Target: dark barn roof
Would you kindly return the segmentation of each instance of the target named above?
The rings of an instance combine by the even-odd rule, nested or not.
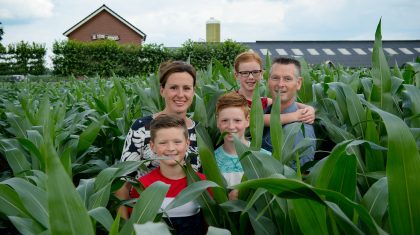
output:
[[[328,61],[350,67],[371,67],[372,63],[372,49],[375,41],[257,41],[255,42],[251,42],[243,43],[256,52],[265,60],[265,56],[268,50],[270,54],[271,60],[276,57],[282,56],[291,57],[297,57],[302,56],[306,60],[308,64],[320,64]],[[389,41],[382,41],[384,52],[389,59],[389,65],[394,66],[396,61],[400,66],[407,62],[412,62],[418,57],[420,57],[420,40],[391,40]]]

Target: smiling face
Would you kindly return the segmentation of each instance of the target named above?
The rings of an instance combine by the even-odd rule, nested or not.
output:
[[[185,136],[185,130],[180,127],[172,127],[168,128],[164,128],[157,130],[154,139],[150,141],[150,146],[153,151],[160,157],[168,157],[172,160],[160,160],[160,165],[171,166],[176,166],[180,163],[183,164],[184,162],[185,156],[189,146],[189,140]]]
[[[235,135],[241,140],[245,140],[245,131],[249,124],[249,116],[245,116],[245,113],[243,107],[229,107],[222,109],[218,112],[217,121],[217,126],[221,133],[226,132],[228,133],[224,138],[225,143],[234,141],[233,135]]]
[[[280,96],[281,104],[282,109],[286,108],[295,101],[297,93],[300,89],[302,81],[302,77],[297,77],[297,72],[296,68],[294,64],[282,64],[276,63],[271,66],[270,77],[268,83],[269,88],[273,99],[274,99],[278,93]]]
[[[261,71],[262,69],[259,63],[256,61],[250,60],[252,61],[241,62],[238,67],[238,71],[235,72],[235,75],[236,79],[240,81],[240,89],[246,91],[251,92],[255,89],[256,83],[260,81],[262,77],[262,72],[256,75],[250,74],[247,76],[242,75],[239,73],[246,72],[257,71]]]
[[[164,86],[160,88],[160,92],[161,96],[165,99],[165,109],[167,113],[171,113],[180,114],[186,113],[191,104],[193,100],[194,92],[194,82],[193,78],[189,73],[185,72],[176,72],[178,73],[173,73],[168,77],[166,82]]]

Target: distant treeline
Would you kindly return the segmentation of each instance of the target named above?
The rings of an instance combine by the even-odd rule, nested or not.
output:
[[[53,45],[53,57],[52,55],[53,68],[52,72],[57,75],[92,76],[96,75],[103,76],[124,76],[147,75],[156,71],[160,63],[167,60],[187,60],[198,69],[204,69],[208,66],[212,59],[216,59],[227,67],[231,66],[236,55],[248,49],[247,47],[242,44],[230,40],[220,43],[211,43],[187,41],[179,48],[168,48],[161,45],[154,44],[134,45],[122,45],[110,40],[104,40],[93,42],[82,42],[70,40],[56,42]],[[34,43],[22,42],[15,44],[11,44],[6,47],[0,46],[0,75],[23,74],[42,75],[48,71],[45,64],[46,49],[45,45]]]

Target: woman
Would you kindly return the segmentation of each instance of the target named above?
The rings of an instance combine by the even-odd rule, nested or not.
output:
[[[165,99],[165,106],[164,110],[158,113],[140,118],[135,121],[128,132],[125,142],[122,154],[121,161],[135,161],[148,160],[156,158],[154,153],[150,147],[150,124],[153,119],[161,114],[166,114],[175,115],[184,119],[188,129],[189,135],[190,145],[187,151],[187,155],[192,154],[196,156],[198,152],[195,131],[196,123],[186,116],[188,108],[191,106],[193,100],[196,81],[196,71],[191,65],[181,61],[175,61],[162,63],[159,69],[160,95]],[[136,179],[144,175],[159,166],[159,160],[152,160],[145,163],[147,170],[139,170]],[[130,184],[125,183],[123,187],[115,193],[117,197],[124,200],[129,198],[129,192]],[[198,156],[187,160],[189,160],[194,170],[199,171],[201,166]],[[125,206],[121,212],[122,218],[129,218]]]
[[[251,51],[247,51],[240,54],[235,58],[234,66],[236,79],[240,82],[240,87],[238,93],[243,95],[247,100],[249,107],[251,107],[252,101],[252,96],[257,82],[261,81],[263,73],[261,57],[256,53]],[[299,110],[295,112],[291,113],[283,114],[280,117],[282,125],[289,123],[294,122],[302,122],[310,124],[314,123],[315,115],[315,111],[313,107],[304,104],[298,103]],[[261,97],[262,106],[264,110],[273,103],[271,98],[265,97]],[[264,118],[264,122],[265,126],[270,126],[270,115],[265,113]]]

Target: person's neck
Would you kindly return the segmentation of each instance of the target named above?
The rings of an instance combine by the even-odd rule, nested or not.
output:
[[[248,100],[252,101],[253,91],[245,90],[241,88],[238,90],[238,93],[242,95]]]
[[[232,155],[237,155],[237,154],[234,142],[232,141],[225,141],[222,146],[224,151],[229,154]],[[242,141],[241,142],[246,145],[248,145],[248,141],[244,138],[240,140]]]
[[[289,100],[289,101],[285,103],[281,103],[281,112],[282,112],[289,107],[296,101],[293,100]]]
[[[186,175],[183,169],[180,165],[175,165],[171,166],[162,164],[160,166],[160,173],[165,177],[169,179],[175,180],[184,178]]]
[[[191,127],[192,123],[192,120],[190,119],[186,116],[186,112],[178,113],[171,112],[165,108],[164,110],[156,114],[156,116],[161,115],[159,114],[174,115],[184,119],[185,122],[188,128]]]

